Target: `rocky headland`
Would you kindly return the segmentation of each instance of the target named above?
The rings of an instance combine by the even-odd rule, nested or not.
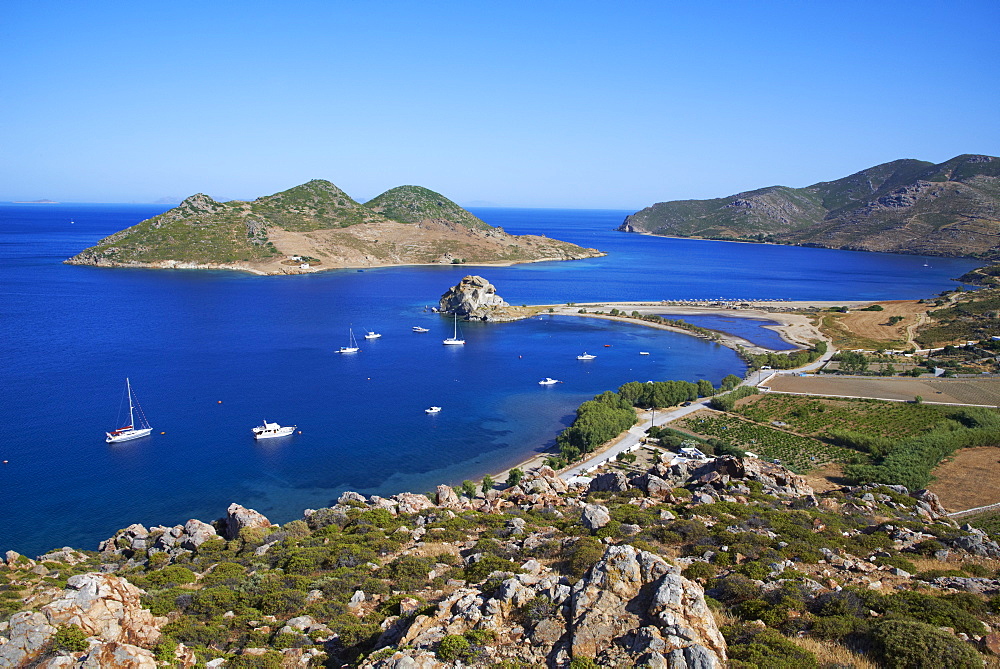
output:
[[[235,503],[213,524],[194,520],[172,527],[127,526],[89,553],[65,548],[32,560],[9,551],[0,566],[0,667],[254,667],[355,666],[376,669],[419,667],[735,667],[899,666],[978,667],[1000,649],[998,602],[1000,546],[982,531],[950,521],[934,494],[895,486],[858,486],[817,493],[804,478],[772,463],[726,456],[693,461],[654,449],[652,463],[639,468],[622,464],[568,483],[546,466],[511,478],[503,488],[439,485],[434,493],[369,497],[346,491],[332,507],[305,511],[303,517],[280,526]]]
[[[249,202],[239,201],[219,202],[204,194],[193,195],[169,211],[114,234],[65,261],[70,264],[110,267],[141,267],[171,269],[230,269],[262,274],[300,274],[339,268],[362,268],[412,264],[508,264],[549,260],[568,260],[600,256],[601,252],[542,236],[506,234],[502,228],[491,226],[436,192],[417,186],[403,186],[390,190],[362,205],[329,181],[317,180]]]
[[[513,308],[501,297],[497,294],[495,286],[481,276],[467,275],[457,284],[446,291],[439,300],[438,310],[443,313],[456,315],[468,320],[479,320],[487,322],[507,321],[525,317],[534,312]]]
[[[841,249],[944,256],[967,256],[993,260],[1000,257],[1000,158],[984,155],[962,155],[940,164],[906,159],[879,165],[837,180],[799,188],[773,186],[715,199],[660,202],[627,217],[618,230],[670,236],[776,243]]]

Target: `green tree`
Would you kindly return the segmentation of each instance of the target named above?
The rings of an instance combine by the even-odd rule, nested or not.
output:
[[[510,488],[519,484],[519,483],[523,478],[524,472],[520,467],[515,467],[509,471],[506,483],[506,487]]]
[[[464,480],[460,487],[461,494],[470,499],[475,498],[477,490],[476,486],[474,482],[470,480]]]
[[[481,490],[485,494],[494,488],[495,482],[492,476],[488,475],[485,475],[482,481]]]

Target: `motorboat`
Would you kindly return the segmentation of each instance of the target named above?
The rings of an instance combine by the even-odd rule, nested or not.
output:
[[[265,418],[263,425],[252,428],[255,440],[288,436],[293,433],[297,426],[282,426],[276,423],[268,423]]]
[[[537,383],[544,386],[553,385],[561,382],[560,381],[547,376],[546,378]]]
[[[578,355],[577,358],[579,360],[591,360],[596,358],[598,356],[590,354],[586,353],[585,351],[582,355]]]
[[[363,337],[367,340],[371,340],[379,338],[383,335],[380,334],[372,331],[368,331]]]
[[[418,326],[413,326],[412,328],[412,332],[423,333],[429,332],[429,329]]]
[[[442,409],[441,407],[437,406],[432,406],[426,409],[425,408],[425,413],[430,414],[434,414],[439,413]]]
[[[641,351],[640,350],[639,355],[650,355],[650,353],[649,352]]]

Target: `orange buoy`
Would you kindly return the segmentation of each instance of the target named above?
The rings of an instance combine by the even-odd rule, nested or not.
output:
[[[298,434],[302,434],[302,431],[300,430],[299,429]]]
[[[159,434],[164,435],[165,433],[165,431],[161,431],[161,433]]]
[[[221,404],[222,404],[222,401],[221,400],[216,403]]]

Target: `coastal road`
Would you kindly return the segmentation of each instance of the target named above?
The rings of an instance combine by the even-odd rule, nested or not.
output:
[[[711,398],[703,398],[688,405],[665,410],[645,413],[640,416],[640,422],[628,430],[622,438],[612,446],[563,471],[559,475],[564,481],[576,476],[584,475],[587,470],[599,464],[616,458],[620,453],[627,452],[639,443],[653,425],[661,426],[707,407]],[[798,368],[787,370],[759,370],[749,373],[740,385],[757,386],[777,374],[795,374],[813,372],[830,360],[836,351],[831,345],[827,352],[822,355],[820,359]]]
[[[645,413],[640,416],[640,422],[628,430],[618,442],[609,448],[574,466],[561,472],[558,476],[565,480],[584,474],[585,470],[607,460],[614,460],[620,453],[627,452],[639,443],[653,425],[661,426],[706,407],[710,398],[704,398],[684,407],[677,407],[672,409]]]

